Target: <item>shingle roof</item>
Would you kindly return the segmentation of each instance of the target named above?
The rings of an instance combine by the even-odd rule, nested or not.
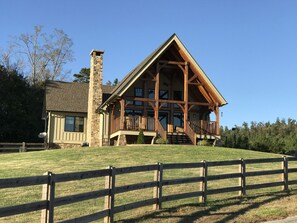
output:
[[[48,111],[76,112],[87,113],[88,109],[88,94],[89,84],[87,83],[68,82],[56,81],[46,81],[45,104],[45,110]],[[115,86],[111,86],[103,85],[102,89],[105,99],[110,94],[114,87]]]

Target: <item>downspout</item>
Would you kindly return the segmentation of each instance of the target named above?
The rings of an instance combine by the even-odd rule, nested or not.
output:
[[[47,138],[46,136],[47,140],[47,143],[50,144],[50,140],[51,134],[50,130],[51,128],[51,112],[48,112],[48,121],[47,128],[48,126],[47,131]]]

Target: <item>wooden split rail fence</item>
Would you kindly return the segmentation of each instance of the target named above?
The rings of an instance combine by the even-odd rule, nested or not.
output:
[[[22,152],[31,151],[42,150],[46,150],[48,148],[46,143],[29,143],[23,142],[21,143],[0,143],[0,151],[17,151]]]
[[[206,203],[208,195],[230,192],[239,192],[239,195],[245,195],[248,190],[273,187],[280,187],[284,191],[289,191],[289,185],[297,185],[297,180],[289,180],[289,174],[297,173],[297,168],[289,168],[288,162],[297,161],[294,157],[287,158],[283,158],[254,159],[221,161],[208,162],[204,161],[197,163],[180,163],[164,164],[160,163],[149,165],[119,168],[111,167],[101,170],[61,174],[56,174],[49,172],[42,176],[37,176],[17,178],[0,179],[0,189],[22,187],[36,185],[43,185],[42,196],[42,200],[30,203],[0,208],[0,218],[10,216],[37,211],[41,211],[41,222],[54,222],[54,209],[56,207],[97,198],[101,197],[105,197],[105,203],[101,210],[95,213],[71,219],[60,221],[64,223],[73,222],[89,222],[104,218],[104,222],[112,222],[115,214],[125,211],[146,206],[153,205],[154,210],[158,210],[162,208],[162,203],[182,199],[195,197],[200,198],[201,202]],[[94,191],[60,197],[55,197],[56,184],[63,182],[80,180],[94,178],[105,177],[105,188]],[[142,200],[137,202],[115,206],[115,195],[145,188],[153,188],[153,195],[151,199]],[[116,176],[124,174],[137,173],[147,171],[154,171],[154,180],[149,182],[144,182],[121,186],[116,186]],[[190,183],[200,183],[200,190],[196,191],[165,196],[162,194],[163,188],[170,185],[187,184]],[[163,174],[164,170],[183,169],[193,169],[200,168],[200,175],[196,177],[192,177],[175,179],[164,179]],[[281,168],[274,170],[246,171],[246,166],[252,164],[259,164],[261,163],[281,163]],[[223,188],[208,188],[208,182],[217,180],[236,179],[240,180],[238,186],[227,187]],[[249,177],[256,176],[268,176],[271,175],[280,175],[279,181],[275,182],[252,184],[247,184]],[[217,175],[209,175],[208,171],[211,167],[234,166],[240,167],[233,173],[229,173]]]

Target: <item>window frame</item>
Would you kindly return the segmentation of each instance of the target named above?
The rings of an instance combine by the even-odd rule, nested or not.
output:
[[[85,117],[81,116],[65,115],[64,132],[73,132],[82,133],[84,132],[85,122],[84,118]],[[73,118],[73,122],[71,130],[70,128],[67,128],[67,118]],[[79,121],[82,121],[82,125],[81,123],[78,123],[78,125],[77,124],[77,122],[81,122]],[[78,126],[78,128],[79,129],[75,128]]]
[[[144,92],[143,88],[139,88],[141,87],[137,88],[138,87],[135,88],[134,89],[134,94],[135,98],[140,97],[138,98],[143,98],[144,96]],[[143,102],[141,101],[135,101],[135,99],[133,104],[136,106],[143,106]],[[137,95],[137,90],[141,90],[141,95]]]

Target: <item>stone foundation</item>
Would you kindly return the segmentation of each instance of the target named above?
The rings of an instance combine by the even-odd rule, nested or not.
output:
[[[81,144],[65,143],[50,143],[49,145],[49,149],[61,149],[76,148],[81,148]]]

